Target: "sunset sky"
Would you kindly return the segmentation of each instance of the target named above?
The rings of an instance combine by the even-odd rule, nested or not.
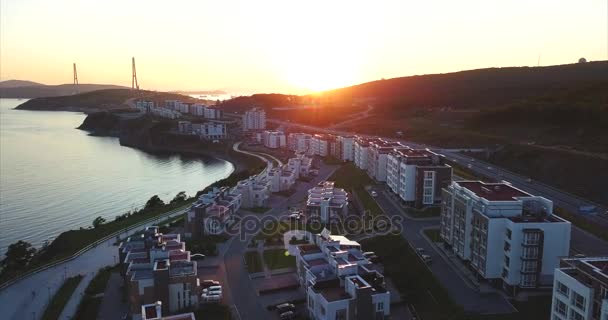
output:
[[[536,66],[540,55],[540,65],[572,63],[584,56],[588,60],[606,60],[608,56],[608,0],[512,0],[506,1],[440,0],[418,1],[273,0],[169,1],[131,0],[79,1],[71,0],[1,0],[0,23],[0,80],[20,79],[52,84],[70,83],[72,79],[72,63],[77,62],[80,83],[106,83],[130,85],[132,55],[136,60],[141,88],[162,90],[223,89],[235,93],[269,92],[302,93],[392,77],[489,67]]]

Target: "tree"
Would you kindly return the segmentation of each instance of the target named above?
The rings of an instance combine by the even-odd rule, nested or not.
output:
[[[100,216],[96,217],[93,222],[93,227],[96,228],[97,228],[106,222],[106,221],[107,220]]]
[[[148,200],[144,208],[145,209],[149,209],[157,207],[164,205],[164,202],[157,196],[159,195],[154,195]]]
[[[4,261],[5,264],[10,267],[24,267],[32,258],[36,252],[36,249],[32,247],[30,243],[20,240],[19,241],[10,245],[9,246],[5,255],[6,257]]]
[[[180,191],[170,202],[171,204],[176,203],[183,202],[183,201],[187,200],[188,196],[186,195],[185,191]]]

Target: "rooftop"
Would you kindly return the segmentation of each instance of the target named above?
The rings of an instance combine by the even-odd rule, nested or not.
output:
[[[195,268],[195,263],[191,261],[177,261],[173,263],[172,262],[170,269],[170,276],[176,277],[179,276],[190,275],[195,274],[196,269]]]
[[[472,192],[479,197],[491,201],[513,201],[518,197],[530,197],[531,195],[506,183],[487,183],[479,181],[456,181],[455,183],[464,188]]]
[[[320,253],[321,251],[321,249],[315,244],[305,244],[297,246],[300,251],[302,255],[316,253]]]

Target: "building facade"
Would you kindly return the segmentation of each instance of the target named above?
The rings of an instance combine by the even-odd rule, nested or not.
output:
[[[300,154],[296,153],[295,157],[288,160],[287,167],[296,174],[296,179],[301,177],[305,177],[309,175],[312,165],[312,159],[301,153]]]
[[[375,139],[377,140],[370,141],[367,150],[367,165],[365,166],[369,177],[379,182],[385,182],[387,178],[387,171],[388,155],[395,150],[407,149],[407,147],[398,142],[392,142],[380,139]]]
[[[260,141],[265,147],[274,149],[279,148],[285,148],[287,145],[286,137],[284,133],[280,131],[274,131],[266,130],[261,133],[261,140],[263,141]]]
[[[306,211],[309,216],[317,216],[320,218],[321,222],[326,224],[336,220],[344,218],[348,213],[348,193],[343,189],[334,187],[334,182],[330,181],[324,181],[308,191],[308,195]]]
[[[440,223],[440,235],[442,239],[461,260],[468,262],[480,279],[485,279],[514,295],[521,289],[536,288],[550,286],[553,282],[554,269],[559,265],[559,259],[568,255],[570,240],[570,223],[552,213],[553,205],[551,201],[539,196],[533,196],[506,183],[486,183],[478,181],[458,181],[443,190]]]
[[[339,145],[339,154],[337,158],[343,161],[354,161],[355,138],[354,136],[340,136],[336,138]]]
[[[262,130],[266,129],[266,113],[263,109],[259,108],[253,108],[253,109],[245,112],[242,119],[242,127],[243,131],[258,130]]]
[[[287,142],[289,149],[294,151],[297,153],[301,153],[310,154],[312,153],[311,149],[311,145],[312,135],[304,133],[290,133],[288,136]]]
[[[553,289],[553,297],[551,311],[551,320],[568,320],[572,319],[581,320],[608,320],[608,257],[586,257],[584,258],[568,258],[561,260],[560,267],[555,270]]]
[[[228,225],[233,222],[234,216],[241,206],[242,202],[242,195],[226,187],[215,188],[199,196],[198,200],[194,202],[185,216],[184,229],[184,234],[186,238],[196,238],[205,235],[215,235],[223,233]]]

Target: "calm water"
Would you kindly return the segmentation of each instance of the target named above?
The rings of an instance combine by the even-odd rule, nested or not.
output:
[[[66,230],[89,226],[95,217],[102,216],[111,221],[115,216],[135,208],[141,208],[151,196],[157,194],[165,201],[169,201],[180,191],[185,191],[190,196],[217,180],[227,177],[233,170],[233,166],[228,162],[210,158],[205,160],[175,156],[160,156],[148,154],[135,149],[120,146],[117,138],[87,136],[85,131],[74,129],[81,124],[86,115],[78,113],[11,110],[26,100],[0,99],[0,254],[4,253],[8,245],[18,240],[26,240],[37,246]]]

